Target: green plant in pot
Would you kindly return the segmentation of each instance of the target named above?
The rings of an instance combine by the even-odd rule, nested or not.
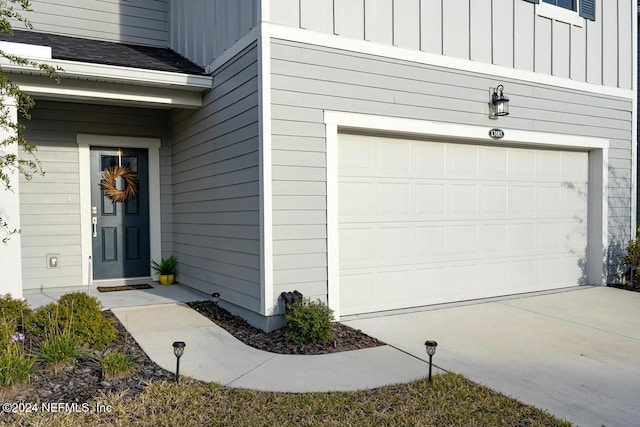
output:
[[[170,285],[174,283],[174,281],[178,274],[177,259],[173,254],[167,258],[161,258],[160,264],[154,260],[151,261],[151,266],[155,272],[159,273],[159,280],[162,285]]]

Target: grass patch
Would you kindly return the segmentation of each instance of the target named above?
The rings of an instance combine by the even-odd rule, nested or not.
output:
[[[100,359],[100,366],[105,379],[128,377],[138,366],[134,359],[121,351],[109,351]]]
[[[301,394],[260,392],[222,387],[214,383],[205,384],[186,378],[180,385],[170,382],[151,383],[144,392],[131,402],[123,403],[122,395],[104,396],[99,403],[111,405],[111,411],[106,413],[26,414],[16,415],[15,424],[26,423],[33,426],[108,425],[142,426],[146,425],[169,426],[179,425],[190,426],[216,425],[233,426],[420,426],[572,426],[569,422],[558,419],[546,412],[472,382],[460,375],[446,374],[436,376],[431,384],[424,380],[411,383],[357,392],[310,393]]]

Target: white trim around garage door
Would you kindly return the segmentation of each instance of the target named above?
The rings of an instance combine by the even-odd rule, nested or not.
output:
[[[160,178],[160,157],[159,152],[161,144],[161,140],[157,138],[151,138],[116,136],[84,134],[77,134],[77,141],[79,148],[80,182],[81,231],[82,275],[84,281],[88,276],[88,260],[92,253],[91,219],[90,156],[90,150],[91,146],[110,147],[119,147],[148,149],[149,195],[149,232],[150,255],[151,259],[160,259],[161,255]]]
[[[366,133],[392,133],[425,137],[433,137],[462,142],[508,145],[517,147],[581,149],[589,152],[589,219],[587,265],[587,283],[597,285],[605,284],[605,258],[608,233],[607,227],[608,209],[607,203],[608,169],[607,163],[609,143],[607,139],[540,132],[504,129],[504,137],[499,140],[491,139],[489,135],[490,127],[443,123],[351,113],[325,111],[324,115],[327,149],[327,240],[328,262],[328,304],[334,311],[336,319],[340,319],[340,310],[338,204],[338,138],[340,130],[353,130]]]

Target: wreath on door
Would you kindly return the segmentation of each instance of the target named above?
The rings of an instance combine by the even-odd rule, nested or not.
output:
[[[133,199],[137,196],[138,188],[138,183],[135,172],[126,166],[114,166],[103,170],[103,177],[100,184],[105,193],[105,195],[115,202],[122,202]],[[116,185],[116,179],[121,177],[125,184],[124,189],[118,189]]]

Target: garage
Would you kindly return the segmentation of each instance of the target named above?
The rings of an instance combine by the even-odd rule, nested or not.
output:
[[[575,286],[585,283],[587,275],[588,197],[589,155],[588,151],[475,143],[376,136],[341,133],[337,138],[339,286],[340,310],[342,316]]]

